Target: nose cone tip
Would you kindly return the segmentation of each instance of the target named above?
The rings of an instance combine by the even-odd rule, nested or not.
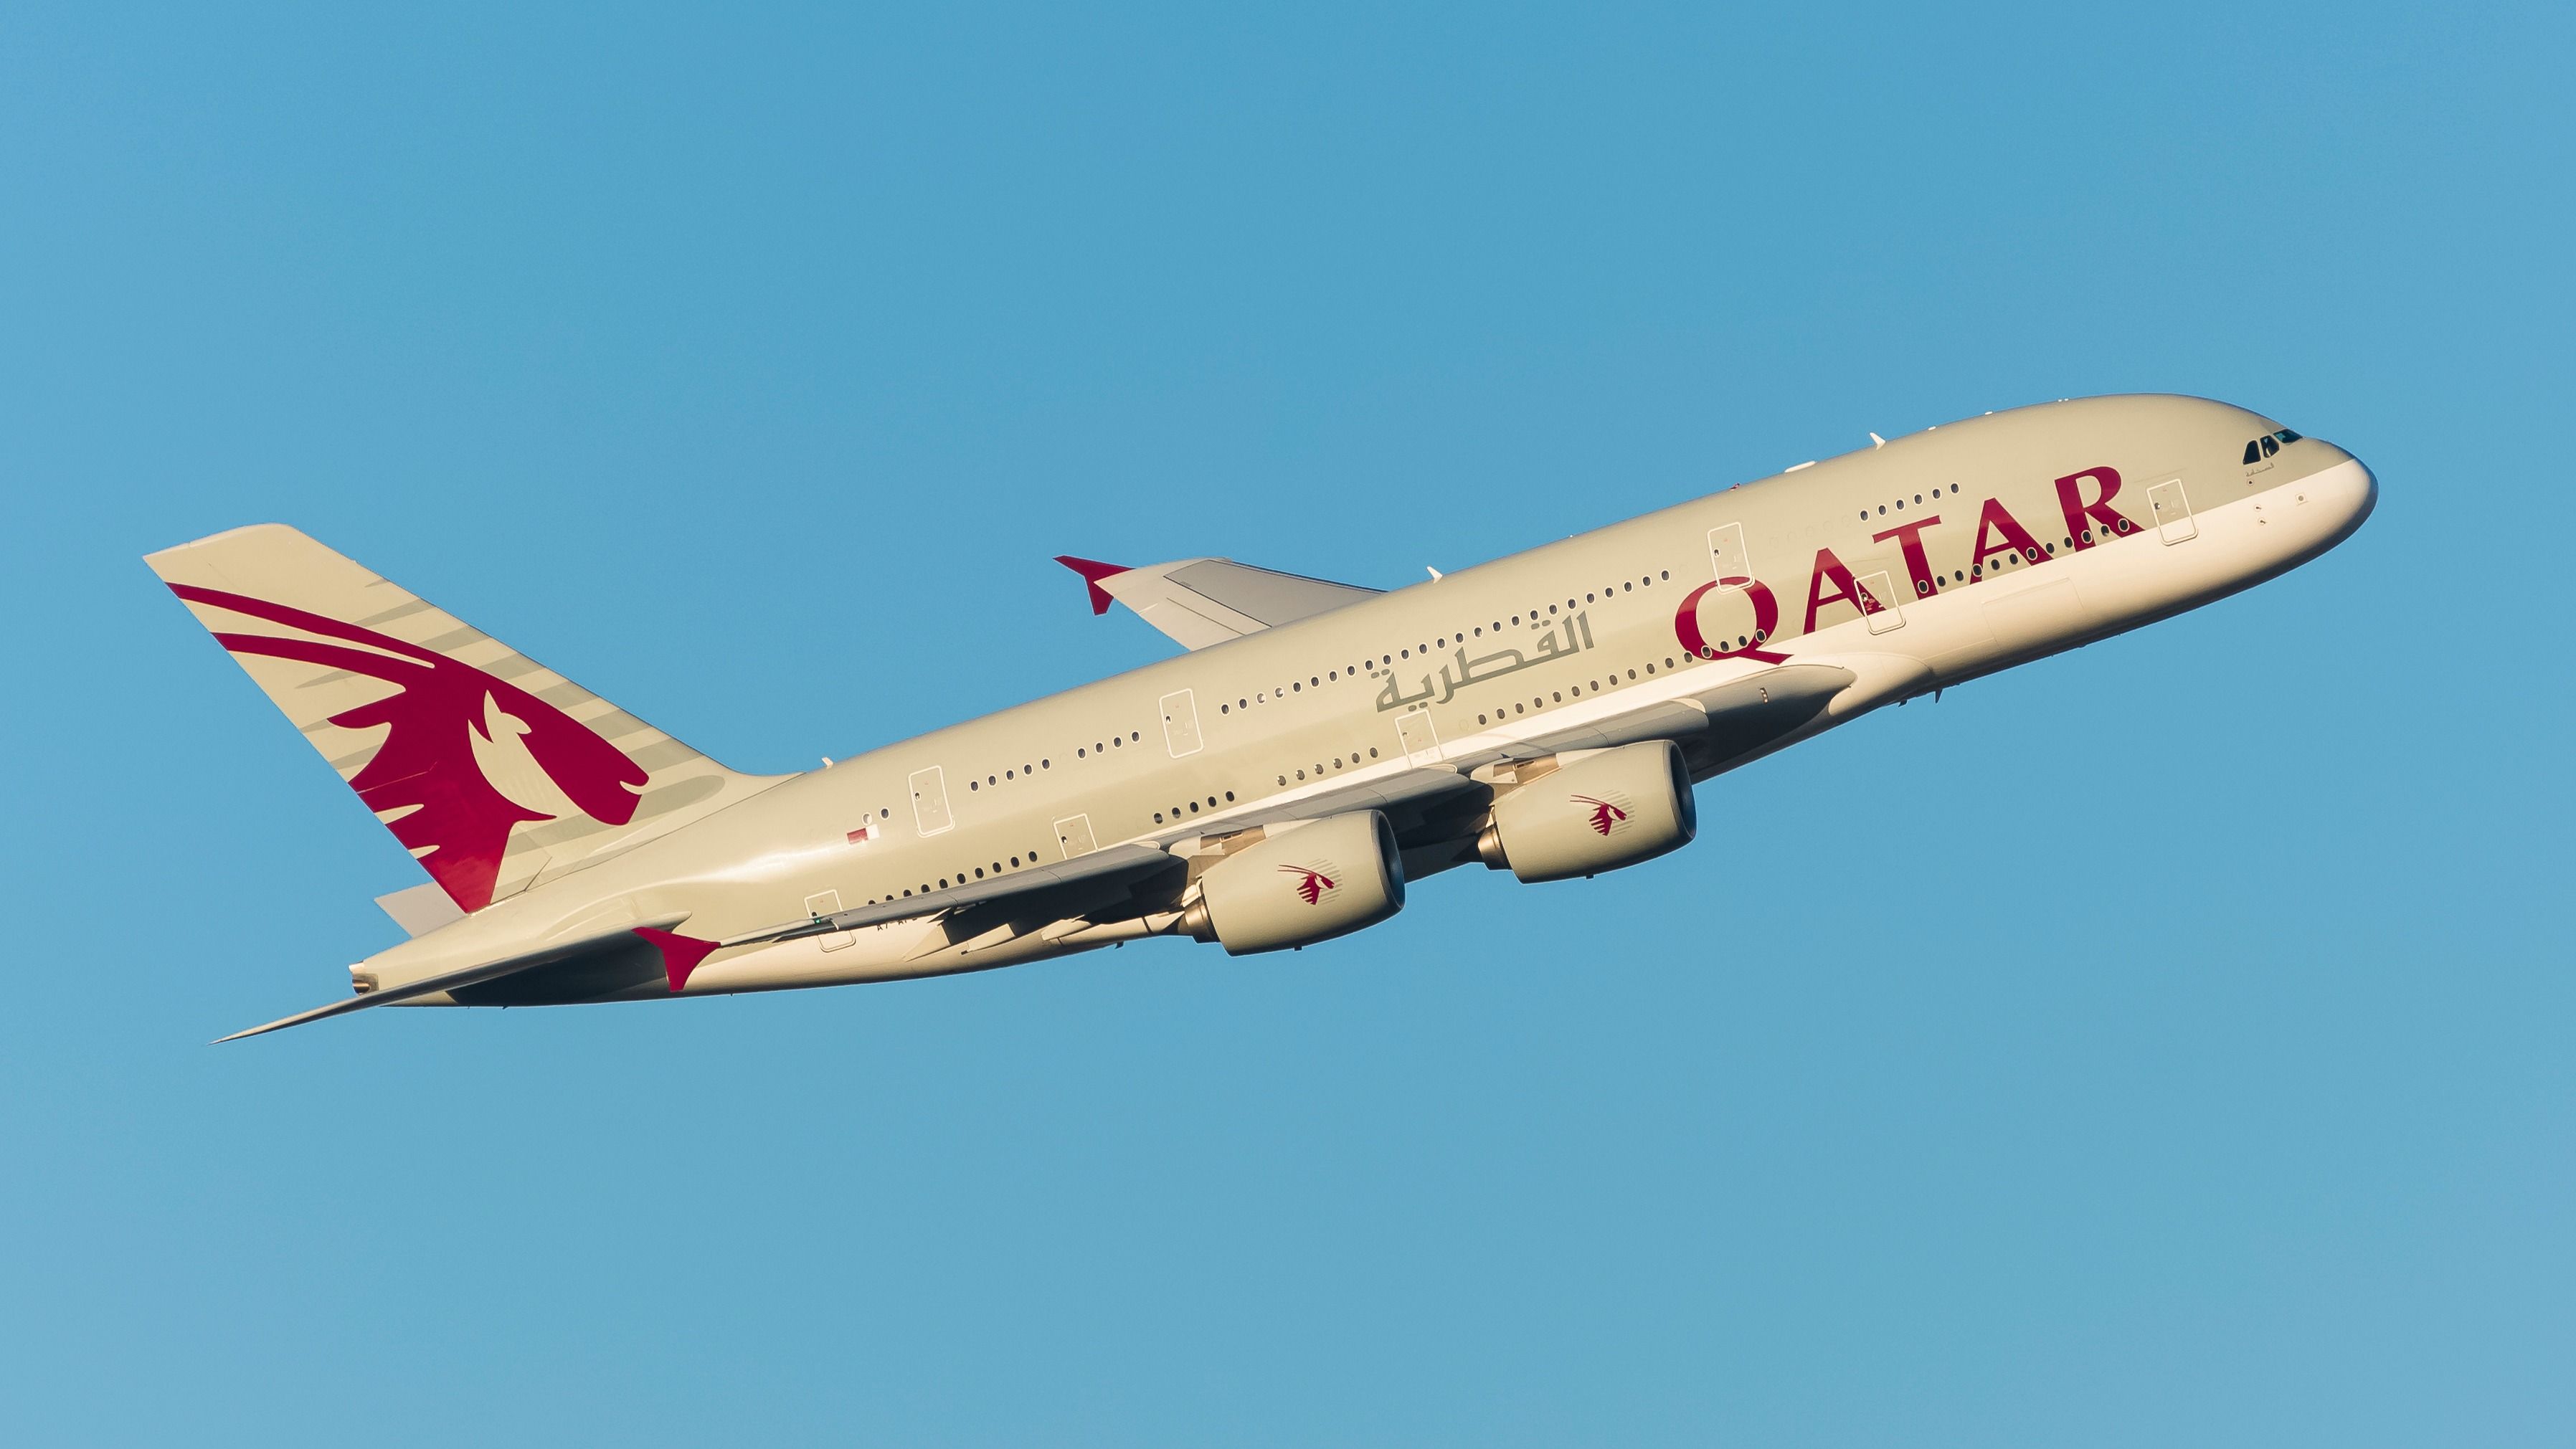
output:
[[[2353,454],[2338,448],[2343,460],[2328,471],[2346,511],[2343,521],[2335,531],[2328,546],[2339,543],[2356,531],[2374,512],[2379,500],[2380,488],[2375,472]]]

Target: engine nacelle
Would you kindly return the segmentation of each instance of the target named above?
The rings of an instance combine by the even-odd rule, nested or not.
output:
[[[1622,746],[1579,757],[1498,800],[1475,848],[1489,868],[1510,869],[1521,882],[1538,882],[1586,876],[1642,862],[1691,842],[1697,830],[1694,795],[1681,750],[1671,741],[1655,740]]]
[[[1185,911],[1178,929],[1201,940],[1220,942],[1228,953],[1238,955],[1308,945],[1376,924],[1401,910],[1405,894],[1400,856],[1391,826],[1379,811],[1359,811],[1320,820],[1272,835],[1221,860],[1200,877],[1201,897]]]

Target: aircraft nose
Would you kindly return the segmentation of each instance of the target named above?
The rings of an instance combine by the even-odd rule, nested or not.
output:
[[[2355,531],[2374,512],[2379,496],[2379,485],[2375,473],[2358,458],[2346,450],[2335,447],[2339,461],[2327,471],[2331,478],[2323,479],[2330,499],[2345,510],[2347,518],[2336,534],[2337,541]]]
[[[2330,526],[2317,551],[2333,547],[2355,532],[2375,509],[2380,491],[2375,474],[2351,452],[2319,439],[2309,441],[2329,450],[2333,460],[2328,466],[2289,485],[2302,505],[2322,509]]]

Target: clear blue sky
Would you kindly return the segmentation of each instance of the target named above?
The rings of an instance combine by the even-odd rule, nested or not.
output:
[[[0,29],[0,379],[9,987],[0,1011],[0,1438],[15,1443],[1800,1444],[2565,1444],[2576,1431],[2576,992],[2567,944],[2571,22],[2563,5],[2415,16],[2359,5],[2062,7],[1923,18],[1858,9],[1118,9],[658,10],[244,6],[225,13],[20,4]],[[1588,885],[1441,877],[1393,924],[1331,948],[1245,962],[1173,942],[949,981],[614,1009],[377,1014],[214,1050],[208,1037],[330,998],[394,930],[368,901],[420,876],[137,562],[146,550],[252,520],[289,520],[742,769],[802,768],[1166,654],[1133,618],[1091,619],[1055,552],[1141,562],[1208,552],[1390,586],[1963,414],[2140,388],[2226,397],[2356,450],[2384,481],[2377,518],[2335,555],[2235,601],[1863,723],[1708,787],[1692,850]]]

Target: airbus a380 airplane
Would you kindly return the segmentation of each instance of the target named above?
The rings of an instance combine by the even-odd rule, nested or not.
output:
[[[1694,784],[1888,704],[2143,625],[2266,580],[2340,543],[2373,509],[2376,480],[2351,454],[2231,405],[2148,394],[2059,402],[1946,425],[1389,593],[1208,558],[1131,569],[1069,557],[1099,613],[1118,600],[1189,649],[1183,656],[798,775],[743,776],[288,527],[251,526],[150,555],[148,562],[432,876],[381,901],[412,937],[351,967],[356,995],[237,1034],[241,1037],[378,1005],[529,1005],[657,998],[901,979],[1010,965],[1143,937],[1185,935],[1237,954],[1306,946],[1388,919],[1414,880],[1475,861],[1533,883],[1583,877],[1657,857],[1694,837]]]

